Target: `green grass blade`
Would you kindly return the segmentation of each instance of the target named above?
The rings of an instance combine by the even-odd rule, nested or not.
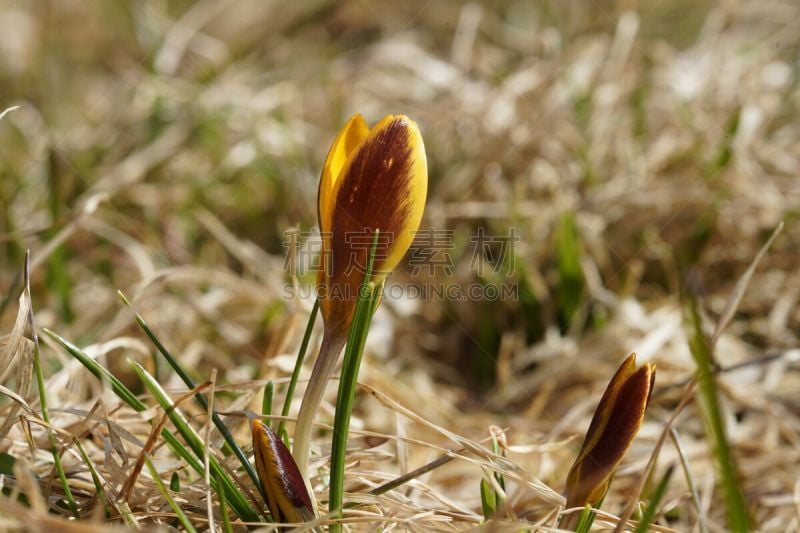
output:
[[[334,420],[333,439],[331,454],[331,462],[329,496],[329,510],[335,518],[341,518],[343,500],[344,468],[349,427],[356,390],[358,372],[371,318],[370,313],[372,306],[371,298],[364,298],[357,304],[353,325],[345,353],[337,400]],[[329,530],[333,533],[341,531],[341,523],[332,523]]]
[[[595,511],[590,504],[587,504],[582,511],[575,529],[575,533],[588,533],[590,530],[595,519],[596,515]]]
[[[146,410],[146,405],[142,402],[123,384],[110,372],[105,368],[87,355],[77,347],[51,330],[44,328],[43,331],[65,350],[67,353],[76,359],[99,380],[109,383],[114,393],[130,407],[139,412]]]
[[[380,290],[370,281],[379,234],[376,230],[373,240],[365,276],[357,294],[358,299],[346,346],[335,411],[331,457],[329,496],[329,511],[334,519],[342,517],[344,474],[344,468],[350,420],[354,401],[359,369],[369,328]],[[341,523],[337,521],[331,524],[329,529],[331,533],[339,533],[342,529]]]
[[[42,418],[47,426],[46,430],[55,468],[69,508],[75,518],[80,518],[80,514],[63,468],[56,438],[50,426],[50,420],[40,352],[38,335],[35,323],[30,292],[30,251],[26,251],[24,273],[24,294],[28,302],[27,311],[27,317],[33,344],[33,363],[39,395]]]
[[[673,425],[670,429],[670,435],[674,444],[683,469],[686,482],[690,492],[697,516],[697,525],[700,533],[707,533],[707,529],[705,517],[698,490],[689,466],[689,463],[680,438],[676,429]]]
[[[317,298],[309,316],[306,328],[298,353],[293,371],[287,389],[281,414],[282,418],[278,426],[277,434],[285,441],[289,440],[282,437],[286,434],[285,425],[285,419],[289,414],[294,394],[305,357],[313,328],[319,308],[319,301]]]
[[[227,502],[227,498],[224,493],[225,491],[224,487],[220,487],[221,490],[219,499],[220,503],[220,514],[222,521],[222,528],[225,533],[233,533],[233,529],[228,512]]]
[[[148,407],[142,402],[123,384],[110,372],[71,343],[50,330],[44,329],[45,333],[52,338],[70,355],[82,363],[86,369],[102,382],[110,384],[112,390],[120,399],[137,412],[145,411]],[[176,454],[183,459],[198,473],[203,474],[203,467],[169,430],[162,430],[162,435]]]
[[[559,311],[562,325],[566,330],[579,308],[584,288],[584,277],[580,262],[580,239],[573,214],[568,212],[561,216],[555,229],[555,248],[559,278],[557,290],[560,307]]]
[[[490,519],[503,504],[503,495],[495,489],[493,485],[485,479],[481,479],[480,490],[483,514],[486,520]],[[492,475],[499,488],[505,490],[505,480],[502,474],[495,472]],[[493,433],[492,438],[492,446],[493,452],[500,456],[501,452],[497,436]]]
[[[483,516],[485,520],[489,520],[494,514],[496,510],[496,495],[490,483],[488,483],[485,479],[481,479],[480,484],[480,492]]]
[[[261,413],[265,416],[264,423],[269,427],[271,427],[271,423],[270,416],[272,412],[273,401],[274,391],[274,383],[270,379],[265,385],[263,393],[262,406]]]
[[[113,392],[123,401],[137,412],[145,411],[148,407],[142,402],[123,384],[109,371],[91,358],[74,345],[57,334],[45,328],[43,331],[65,350],[69,354],[83,364],[85,368],[103,382],[109,383]],[[180,441],[172,432],[165,428],[160,434],[172,450],[196,472],[204,476],[204,466]],[[249,505],[242,506],[235,502],[231,502],[236,513],[243,519],[249,521],[257,521],[257,516]],[[216,481],[212,479],[212,487],[219,492]]]
[[[71,491],[61,460],[61,456],[58,450],[58,443],[52,430],[49,426],[50,420],[47,408],[46,395],[42,369],[41,367],[38,343],[34,343],[34,366],[40,398],[40,403],[43,420],[48,424],[47,433],[50,446],[54,462],[54,466],[70,510],[75,518],[80,518],[80,514],[78,508]]]
[[[725,422],[719,408],[719,396],[714,371],[715,367],[707,338],[703,331],[695,297],[688,295],[685,307],[686,324],[688,329],[690,349],[697,367],[697,377],[702,409],[706,423],[706,431],[714,444],[713,451],[719,475],[728,517],[728,529],[737,533],[745,533],[750,531],[750,520],[745,499],[739,484],[735,459],[727,438]]]
[[[493,452],[497,455],[501,455],[505,456],[505,453],[500,448],[497,436],[494,433],[492,436],[492,446]],[[493,475],[499,487],[505,492],[505,479],[503,475],[496,471]],[[503,503],[503,494],[495,490],[495,507],[496,509],[501,507]]]
[[[142,366],[134,361],[128,361],[132,368],[149,392],[153,395],[157,402],[165,411],[170,420],[197,457],[203,459],[205,455],[205,449],[203,440],[187,421],[154,377],[147,372]],[[221,466],[215,457],[211,456],[208,461],[212,475],[217,480],[216,487],[212,486],[219,495],[219,486],[224,485],[226,495],[239,514],[239,509],[245,510],[247,518],[243,517],[248,521],[257,521],[257,516],[255,512],[250,506],[246,497],[234,484],[226,472]]]
[[[666,492],[667,487],[674,470],[674,465],[670,465],[667,469],[655,489],[644,511],[637,527],[634,533],[646,533],[649,529],[657,513],[662,500]]]
[[[588,504],[582,510],[575,523],[574,530],[577,533],[589,533],[597,515],[597,512],[602,506],[605,496],[602,497],[595,506]],[[559,524],[559,529],[569,529],[573,521],[573,515],[563,516]]]
[[[169,492],[161,479],[159,474],[146,453],[144,458],[150,474],[162,495],[168,503],[175,513],[184,530],[191,533],[197,533],[191,522]]]
[[[112,500],[107,495],[103,487],[102,481],[93,461],[92,462],[81,443],[78,439],[73,439],[73,440],[84,462],[88,468],[94,484],[97,496],[103,503],[105,515],[107,519],[111,517],[111,508],[114,504]]]
[[[134,314],[135,320],[175,372],[189,389],[196,389],[196,384],[177,361],[160,341],[138,312],[132,306],[122,292],[118,290],[118,295]],[[212,411],[212,421],[218,430],[260,493],[261,487],[259,478],[243,451],[238,445],[227,427],[217,413]],[[208,401],[202,393],[198,393],[193,396],[197,402],[204,411],[208,411]]]
[[[171,475],[169,487],[172,492],[179,492],[180,490],[180,477],[179,477],[177,472],[173,472],[172,477]]]

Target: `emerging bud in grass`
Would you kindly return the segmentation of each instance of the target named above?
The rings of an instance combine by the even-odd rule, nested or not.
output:
[[[263,495],[273,518],[276,522],[299,523],[314,519],[314,514],[312,504],[303,479],[289,451],[281,440],[269,427],[263,424],[259,419],[252,421],[253,447],[257,472],[262,485]]]
[[[294,455],[302,472],[306,472],[312,422],[330,376],[345,344],[356,306],[359,288],[364,278],[370,250],[376,230],[378,238],[371,280],[377,285],[394,269],[408,249],[422,218],[427,192],[427,163],[422,137],[416,124],[405,116],[387,116],[371,129],[360,115],[353,115],[341,130],[331,147],[324,165],[318,192],[318,213],[322,244],[322,267],[318,276],[318,296],[324,324],[323,342],[302,402],[295,433]]]
[[[598,505],[607,492],[612,476],[635,437],[643,420],[646,408],[650,398],[655,378],[655,366],[648,363],[636,370],[635,353],[625,359],[608,385],[595,412],[580,452],[567,477],[566,489],[567,507],[581,507],[587,504]]]

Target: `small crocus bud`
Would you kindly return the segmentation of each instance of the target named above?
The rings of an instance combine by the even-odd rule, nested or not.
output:
[[[353,115],[341,130],[330,149],[324,165],[318,191],[318,213],[322,244],[322,260],[317,282],[319,303],[324,325],[323,341],[303,399],[296,426],[293,452],[302,473],[307,469],[312,422],[328,381],[346,341],[357,302],[359,288],[364,280],[371,246],[376,231],[378,235],[371,281],[378,285],[397,265],[408,249],[421,222],[427,194],[427,162],[421,134],[416,124],[405,116],[386,116],[370,130],[361,115]]]
[[[651,395],[655,378],[655,365],[647,363],[636,370],[635,354],[630,354],[621,365],[609,383],[595,412],[580,452],[567,476],[566,489],[567,507],[582,507],[587,504],[598,505],[607,492],[612,476],[634,439],[644,418],[645,411]]]
[[[257,472],[262,485],[263,495],[272,516],[276,522],[289,523],[299,523],[312,520],[314,516],[312,503],[304,481],[289,451],[281,440],[269,427],[263,424],[259,419],[252,421],[253,447]]]

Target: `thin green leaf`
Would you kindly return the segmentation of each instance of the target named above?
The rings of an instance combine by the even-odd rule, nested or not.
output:
[[[334,519],[342,517],[345,456],[351,415],[356,391],[358,373],[371,320],[380,292],[370,280],[374,262],[379,233],[377,230],[374,236],[364,279],[359,288],[353,322],[350,329],[344,355],[335,412],[331,458],[329,497],[329,511]],[[340,533],[343,526],[338,520],[330,524],[330,533]]]
[[[289,415],[294,394],[310,340],[316,318],[319,308],[319,301],[317,298],[312,308],[298,353],[293,371],[287,389],[281,414],[282,418],[279,423],[277,434],[289,447],[288,438],[284,439],[284,435],[286,435],[285,424],[285,418]]]
[[[707,533],[708,530],[706,524],[704,511],[700,499],[696,484],[690,469],[688,459],[686,455],[680,438],[677,431],[674,426],[670,426],[669,431],[679,457],[684,473],[687,484],[690,492],[697,516],[698,523],[697,523],[700,533]]]
[[[725,422],[719,407],[719,396],[715,377],[713,360],[708,340],[703,331],[695,297],[688,295],[685,308],[686,324],[689,331],[689,344],[697,369],[697,377],[702,409],[706,423],[706,430],[714,444],[713,451],[720,477],[727,513],[729,530],[738,533],[750,532],[750,519],[747,509],[747,504],[738,482],[737,469],[734,456],[727,438]]]
[[[646,533],[649,529],[657,513],[669,482],[674,470],[674,465],[670,465],[662,477],[655,489],[643,513],[638,525],[635,533]]]
[[[496,510],[496,495],[490,483],[488,483],[485,479],[481,479],[480,484],[480,492],[483,515],[485,520],[489,520],[494,514]]]
[[[499,444],[498,439],[496,434],[492,434],[492,446],[493,452],[497,455],[501,455],[505,456],[504,450],[501,450]],[[505,492],[505,480],[503,475],[499,472],[495,472],[494,477],[499,487]],[[501,507],[503,502],[503,494],[495,490],[495,507],[496,509]]]
[[[274,384],[271,380],[266,383],[264,389],[262,403],[262,414],[265,417],[264,422],[266,426],[271,426],[270,420],[269,418],[272,412],[274,389]]]
[[[83,461],[89,470],[96,492],[98,498],[103,501],[104,510],[106,518],[111,518],[111,507],[114,503],[107,495],[103,487],[102,481],[93,461],[89,457],[80,441],[76,437],[73,441],[79,451]]]
[[[74,345],[51,330],[44,328],[44,333],[51,337],[58,344],[70,355],[76,359],[97,378],[101,381],[110,384],[112,391],[129,406],[138,412],[143,411],[147,409],[146,405],[142,402],[120,381],[109,371]]]
[[[162,481],[158,472],[152,463],[148,455],[146,453],[144,456],[146,464],[151,475],[162,495],[168,503],[175,513],[179,521],[185,530],[191,533],[196,533],[196,530],[189,519],[171,495]]]
[[[33,341],[34,356],[33,363],[39,395],[42,418],[47,426],[46,430],[55,468],[69,508],[75,518],[80,518],[80,514],[64,471],[55,435],[50,426],[50,420],[48,408],[46,391],[40,353],[38,336],[32,306],[30,292],[30,251],[28,250],[25,257],[24,274],[24,296],[29,303],[27,307],[29,328]]]
[[[291,449],[291,444],[287,429],[286,431],[286,428],[279,428],[279,434],[278,432],[279,437],[284,443],[287,447],[289,449]]]
[[[487,520],[494,516],[497,511],[503,504],[503,494],[495,488],[498,487],[505,491],[505,483],[503,474],[496,472],[491,474],[497,484],[496,486],[484,478],[481,479],[480,486],[480,491],[482,506],[484,517]],[[493,433],[491,437],[492,443],[492,450],[496,455],[500,455],[501,451],[498,440],[497,435]]]
[[[560,218],[555,229],[555,247],[557,260],[558,278],[558,297],[561,304],[560,312],[562,324],[565,328],[570,323],[579,308],[584,288],[584,277],[580,262],[580,240],[573,214],[566,211]]]
[[[233,529],[228,512],[227,503],[227,498],[224,493],[225,493],[224,485],[220,489],[220,514],[222,521],[223,531],[226,533],[233,533]]]
[[[171,367],[189,389],[193,389],[197,386],[179,363],[160,341],[141,316],[133,307],[121,291],[117,292],[125,304],[133,311],[136,322],[150,339]],[[227,427],[216,412],[212,412],[212,420],[221,435],[259,491],[260,491],[260,482],[256,473],[243,451],[238,445]],[[204,411],[208,411],[208,402],[204,394],[198,393],[193,397]]]
[[[582,511],[575,529],[575,533],[588,533],[590,530],[595,519],[596,515],[595,511],[590,504],[587,504]]]
[[[165,411],[170,420],[198,458],[205,459],[205,448],[203,440],[185,418],[153,376],[148,373],[141,365],[134,361],[128,361],[131,366],[148,391],[153,395],[157,402]],[[219,493],[219,485],[224,484],[226,490],[225,494],[231,499],[230,503],[236,508],[246,509],[249,516],[246,520],[251,521],[256,521],[257,517],[243,493],[238,489],[213,455],[209,460],[209,466],[213,477],[218,483],[211,482],[213,489]],[[201,465],[201,470],[204,475],[204,469]]]
[[[101,365],[95,361],[74,345],[54,332],[45,328],[43,331],[65,350],[69,354],[83,364],[83,366],[104,383],[109,383],[113,392],[128,405],[137,412],[145,411],[148,407],[142,402],[123,384],[111,373]],[[203,464],[189,451],[171,431],[163,429],[161,435],[173,451],[200,475],[204,474]],[[243,519],[249,521],[257,521],[257,515],[248,504],[242,505],[240,501],[232,501],[231,503],[236,513]],[[215,480],[212,480],[212,487],[219,493],[218,487]],[[232,492],[238,492],[234,488]]]

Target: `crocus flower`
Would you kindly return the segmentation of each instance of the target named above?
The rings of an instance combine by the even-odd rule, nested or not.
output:
[[[636,370],[635,354],[630,354],[621,365],[609,383],[595,412],[580,452],[567,476],[566,489],[567,507],[581,507],[587,504],[598,505],[607,492],[612,476],[635,437],[644,418],[645,411],[651,395],[655,378],[655,366],[648,362]]]
[[[314,518],[313,506],[304,481],[289,451],[281,440],[271,429],[256,418],[251,425],[253,437],[253,447],[257,472],[262,485],[263,495],[272,516],[276,522],[300,523]]]
[[[357,301],[358,290],[363,281],[372,241],[377,231],[379,236],[371,282],[378,284],[394,269],[408,249],[422,218],[427,192],[427,163],[422,137],[416,124],[405,116],[386,116],[370,130],[361,115],[353,115],[339,133],[330,149],[323,168],[318,193],[318,214],[322,243],[322,267],[318,276],[318,296],[324,324],[323,342],[300,408],[296,428],[293,452],[302,473],[307,468],[312,422],[328,381],[346,341]]]
[[[318,218],[323,241],[322,266],[318,276],[321,312],[327,329],[346,335],[355,307],[357,289],[362,282],[370,245],[375,230],[381,231],[372,281],[378,282],[396,267],[408,249],[422,218],[427,192],[427,163],[422,139],[416,124],[404,116],[385,116],[371,131],[362,117],[357,114],[350,118],[333,143],[324,166],[318,190]]]

